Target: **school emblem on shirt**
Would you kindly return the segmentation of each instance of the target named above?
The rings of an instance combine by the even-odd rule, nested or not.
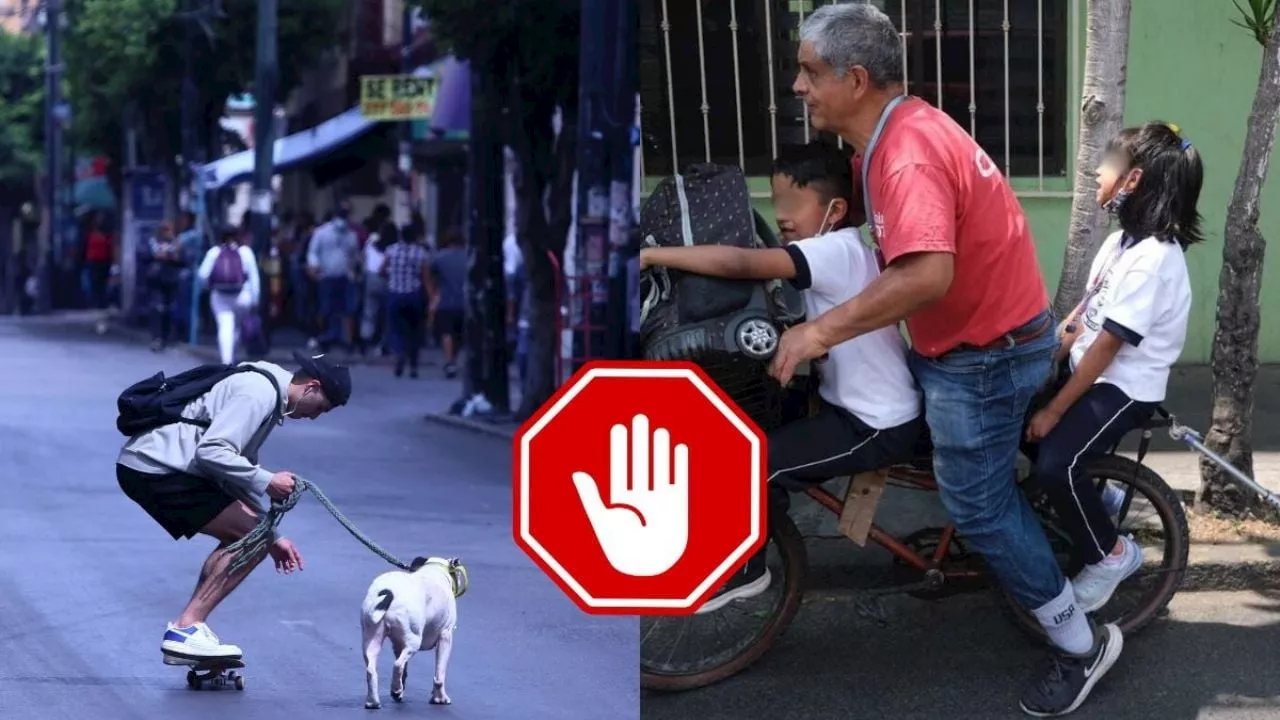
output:
[[[1094,332],[1100,331],[1101,327],[1100,319],[1106,306],[1108,293],[1113,283],[1113,268],[1107,268],[1098,285],[1089,299],[1083,314],[1086,326]]]

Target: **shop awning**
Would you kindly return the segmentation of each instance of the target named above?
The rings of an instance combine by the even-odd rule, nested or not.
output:
[[[276,140],[273,149],[274,171],[278,173],[290,170],[334,151],[360,138],[376,127],[378,123],[365,120],[358,105],[310,129],[301,131]],[[204,183],[207,189],[214,190],[230,185],[251,180],[255,165],[253,148],[223,158],[203,166],[202,170]]]

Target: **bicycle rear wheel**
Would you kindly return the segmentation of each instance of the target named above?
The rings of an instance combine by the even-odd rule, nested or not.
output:
[[[1117,514],[1117,527],[1122,535],[1130,535],[1144,551],[1144,566],[1119,586],[1110,601],[1092,615],[1099,624],[1116,623],[1126,637],[1146,627],[1164,610],[1178,590],[1186,571],[1189,551],[1189,527],[1181,501],[1164,480],[1151,469],[1124,456],[1110,455],[1099,459],[1089,467],[1095,485],[1101,493],[1106,485],[1123,491],[1124,499]],[[1047,498],[1024,483],[1029,488],[1028,497],[1044,525],[1052,547],[1066,576],[1071,578],[1083,568],[1083,562],[1074,550],[1068,535],[1062,530]],[[1048,642],[1044,630],[1029,610],[1022,608],[1002,586],[1000,592],[1007,607],[1018,625],[1038,640]]]
[[[807,556],[802,537],[790,517],[782,511],[770,515],[767,545],[769,569],[774,579],[764,594],[753,598],[733,602],[713,612],[688,616],[641,616],[641,687],[648,690],[681,691],[704,687],[734,675],[758,660],[785,631],[800,607],[807,564]]]

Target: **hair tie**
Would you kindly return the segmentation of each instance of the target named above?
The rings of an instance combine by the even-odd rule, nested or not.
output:
[[[1181,148],[1184,152],[1192,147],[1190,140],[1183,139],[1181,143]]]

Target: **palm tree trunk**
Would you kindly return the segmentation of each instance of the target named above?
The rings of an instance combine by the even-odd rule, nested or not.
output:
[[[1241,163],[1227,213],[1217,309],[1217,323],[1212,352],[1213,393],[1212,424],[1206,436],[1206,445],[1252,477],[1252,420],[1253,392],[1258,366],[1259,298],[1265,243],[1258,227],[1260,196],[1266,180],[1280,112],[1280,30],[1273,28],[1266,43],[1258,85],[1249,118]],[[1221,511],[1241,515],[1259,506],[1259,499],[1230,482],[1227,474],[1209,460],[1202,458],[1200,500]]]
[[[1107,143],[1121,130],[1123,123],[1130,16],[1130,0],[1094,0],[1088,3],[1087,43],[1073,199],[1069,229],[1069,237],[1053,309],[1059,317],[1065,317],[1082,298],[1089,268],[1106,234],[1109,218],[1098,206],[1096,198],[1095,170],[1102,160]]]

